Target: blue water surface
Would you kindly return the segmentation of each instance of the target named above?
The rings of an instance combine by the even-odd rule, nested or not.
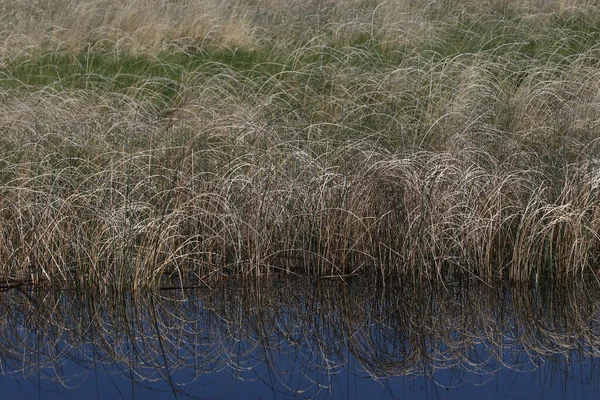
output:
[[[542,294],[512,290],[461,292],[420,291],[401,297],[400,292],[353,290],[349,287],[300,288],[296,297],[297,282],[287,286],[279,284],[245,294],[237,290],[204,293],[150,294],[144,297],[119,299],[112,305],[69,293],[26,293],[25,300],[15,292],[0,302],[0,391],[7,398],[40,399],[373,399],[594,399],[599,397],[600,369],[600,303],[586,291]]]

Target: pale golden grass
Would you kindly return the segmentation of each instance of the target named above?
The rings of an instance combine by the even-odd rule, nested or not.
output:
[[[95,50],[104,49],[112,49],[116,51],[143,52],[154,52],[163,50],[168,46],[185,46],[189,43],[200,43],[220,40],[224,46],[233,44],[242,45],[252,44],[248,29],[245,24],[243,16],[232,15],[225,5],[217,1],[180,1],[174,2],[158,0],[138,0],[122,2],[110,0],[77,1],[69,0],[62,0],[57,2],[4,2],[2,8],[2,19],[4,28],[1,33],[3,56],[12,56],[52,50],[66,50],[74,52],[86,51],[90,47]]]
[[[466,16],[510,12],[530,18],[544,18],[561,13],[584,9],[597,9],[596,1],[541,1],[537,0],[512,2],[503,1],[475,2],[471,0],[443,1],[432,2],[427,0],[390,2],[373,2],[368,0],[304,2],[291,4],[281,0],[262,0],[250,3],[242,1],[190,0],[173,1],[163,0],[85,0],[29,1],[7,0],[0,7],[0,57],[12,57],[50,51],[84,52],[89,49],[152,53],[174,48],[184,50],[206,46],[250,49],[262,46],[271,47],[292,46],[299,40],[305,42],[318,40],[319,34],[328,31],[339,43],[351,42],[356,35],[365,35],[380,40],[383,46],[415,43],[425,37],[432,36],[444,26]]]

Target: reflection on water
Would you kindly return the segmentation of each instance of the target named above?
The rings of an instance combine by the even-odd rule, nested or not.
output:
[[[278,277],[254,282],[226,281],[211,290],[169,290],[133,295],[25,290],[11,290],[0,294],[0,388],[3,393],[50,398],[80,398],[83,394],[101,398],[259,398],[363,398],[368,394],[383,398],[440,398],[465,397],[516,398],[565,397],[594,398],[600,379],[600,295],[597,286],[579,281],[568,287],[491,287],[475,283],[433,287],[404,285],[379,287],[362,280],[312,282]]]

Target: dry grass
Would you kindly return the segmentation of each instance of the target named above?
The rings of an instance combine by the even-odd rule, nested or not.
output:
[[[6,282],[45,281],[139,289],[155,286],[163,274],[178,274],[182,279],[207,282],[224,275],[260,276],[278,271],[322,276],[373,273],[386,279],[409,275],[414,281],[462,276],[488,280],[499,277],[523,280],[574,276],[597,271],[600,251],[600,167],[598,163],[600,108],[598,7],[593,2],[490,2],[485,6],[465,1],[429,3],[322,2],[290,5],[286,2],[136,1],[98,1],[4,2],[0,10],[6,26],[0,37],[0,274]]]

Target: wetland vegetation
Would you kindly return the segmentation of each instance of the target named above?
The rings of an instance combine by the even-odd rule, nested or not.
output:
[[[320,0],[297,2],[278,0],[227,1],[209,0],[80,0],[32,1],[4,0],[0,6],[0,276],[4,286],[47,283],[84,288],[141,289],[158,287],[166,274],[179,280],[179,285],[215,285],[226,276],[258,277],[280,273],[326,277],[370,274],[387,283],[397,280],[450,282],[459,278],[491,282],[501,278],[516,281],[565,280],[598,272],[600,257],[600,7],[596,1],[576,0],[452,0],[426,1]]]

